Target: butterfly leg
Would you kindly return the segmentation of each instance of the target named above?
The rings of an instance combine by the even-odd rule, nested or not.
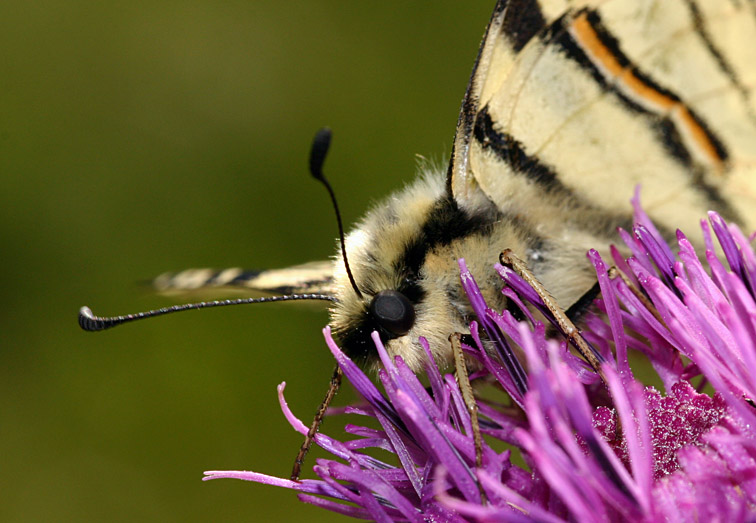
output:
[[[331,378],[328,390],[321,404],[318,409],[311,425],[300,448],[295,460],[290,477],[292,481],[299,481],[302,466],[306,456],[310,449],[314,440],[315,435],[318,431],[324,419],[327,410],[331,402],[340,388],[342,377],[342,371],[338,364],[335,368]]]
[[[462,396],[471,419],[471,423],[475,448],[475,460],[477,469],[482,467],[482,438],[480,429],[477,404],[469,378],[468,371],[461,345],[461,334],[457,333],[453,333],[449,338],[453,350],[455,362],[456,376],[457,380]],[[478,484],[482,501],[485,505],[486,499],[485,493],[479,482]]]
[[[517,257],[512,251],[507,249],[501,253],[500,258],[501,264],[510,268],[524,280],[536,292],[555,321],[558,328],[562,333],[599,375],[604,378],[601,368],[604,359],[583,337],[579,330],[550,294],[522,260]]]

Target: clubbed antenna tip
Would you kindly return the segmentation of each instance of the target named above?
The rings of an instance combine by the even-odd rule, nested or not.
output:
[[[342,220],[334,191],[323,173],[323,165],[329,149],[332,134],[330,128],[324,127],[317,132],[312,143],[309,161],[310,172],[313,177],[324,185],[329,193],[336,216],[339,232],[339,238],[342,252],[342,256],[347,274],[351,285],[358,297],[362,299],[362,294],[357,285],[350,268],[348,261],[345,245],[345,239]]]

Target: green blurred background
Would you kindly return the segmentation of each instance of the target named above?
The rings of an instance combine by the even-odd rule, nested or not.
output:
[[[324,392],[333,364],[319,332],[328,319],[321,308],[288,304],[188,313],[89,335],[77,329],[77,307],[90,304],[96,314],[123,314],[172,303],[141,289],[136,283],[165,271],[202,266],[276,267],[327,257],[334,251],[335,224],[325,191],[309,179],[305,168],[310,139],[317,128],[330,124],[335,134],[327,170],[338,194],[347,223],[357,220],[368,205],[413,178],[417,153],[439,161],[448,154],[461,97],[493,0],[470,2],[241,1],[123,2],[6,0],[0,3],[0,218],[3,249],[0,390],[0,521],[334,521],[340,518],[298,502],[293,492],[237,481],[200,482],[207,469],[248,469],[286,477],[301,439],[280,415],[275,386],[286,379],[288,401],[296,413],[308,421]]]

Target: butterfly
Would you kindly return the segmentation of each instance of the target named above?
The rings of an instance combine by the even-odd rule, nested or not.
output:
[[[465,258],[488,302],[504,308],[507,304],[491,266],[505,247],[519,256],[563,308],[571,305],[594,284],[593,269],[584,256],[588,249],[606,247],[617,238],[617,227],[632,228],[630,199],[639,185],[645,210],[670,236],[676,227],[693,229],[708,209],[752,229],[756,226],[756,93],[756,9],[753,2],[676,0],[541,1],[499,0],[487,28],[462,105],[447,172],[422,172],[417,181],[371,209],[346,238],[346,253],[358,293],[350,283],[343,257],[280,270],[258,271],[190,271],[162,276],[155,282],[160,289],[237,286],[272,294],[320,293],[333,297],[330,325],[347,354],[369,366],[377,362],[370,334],[377,330],[391,355],[400,355],[414,370],[421,370],[427,359],[416,340],[425,336],[438,363],[451,364],[448,334],[468,331],[473,314],[460,288],[457,258]]]
[[[464,257],[488,304],[501,309],[508,305],[493,265],[506,248],[516,254],[562,307],[570,307],[595,284],[594,270],[584,255],[589,248],[605,249],[618,238],[617,227],[632,228],[631,197],[639,186],[645,210],[670,240],[676,227],[693,230],[710,209],[752,231],[756,226],[756,4],[749,0],[499,0],[490,19],[463,99],[448,169],[422,171],[416,181],[369,210],[343,241],[343,253],[331,260],[268,271],[188,271],[159,277],[155,284],[159,289],[242,288],[269,294],[316,296],[330,301],[330,324],[340,346],[352,358],[369,367],[378,364],[371,333],[378,332],[390,356],[401,356],[411,369],[419,371],[429,362],[417,339],[427,338],[435,362],[443,366],[454,363],[448,335],[467,332],[474,315],[460,285],[457,260]]]

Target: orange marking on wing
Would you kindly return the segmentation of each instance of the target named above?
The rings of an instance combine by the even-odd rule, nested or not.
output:
[[[683,103],[666,94],[659,91],[639,78],[630,67],[623,66],[614,54],[600,39],[597,33],[589,21],[585,13],[581,13],[573,21],[571,27],[571,33],[590,56],[594,62],[598,64],[622,86],[623,90],[645,101],[646,106],[650,104],[656,108],[658,112],[671,113],[679,125],[683,127],[689,137],[704,153],[715,167],[722,169],[723,161],[719,155],[715,145],[706,131],[694,118],[687,106]]]

